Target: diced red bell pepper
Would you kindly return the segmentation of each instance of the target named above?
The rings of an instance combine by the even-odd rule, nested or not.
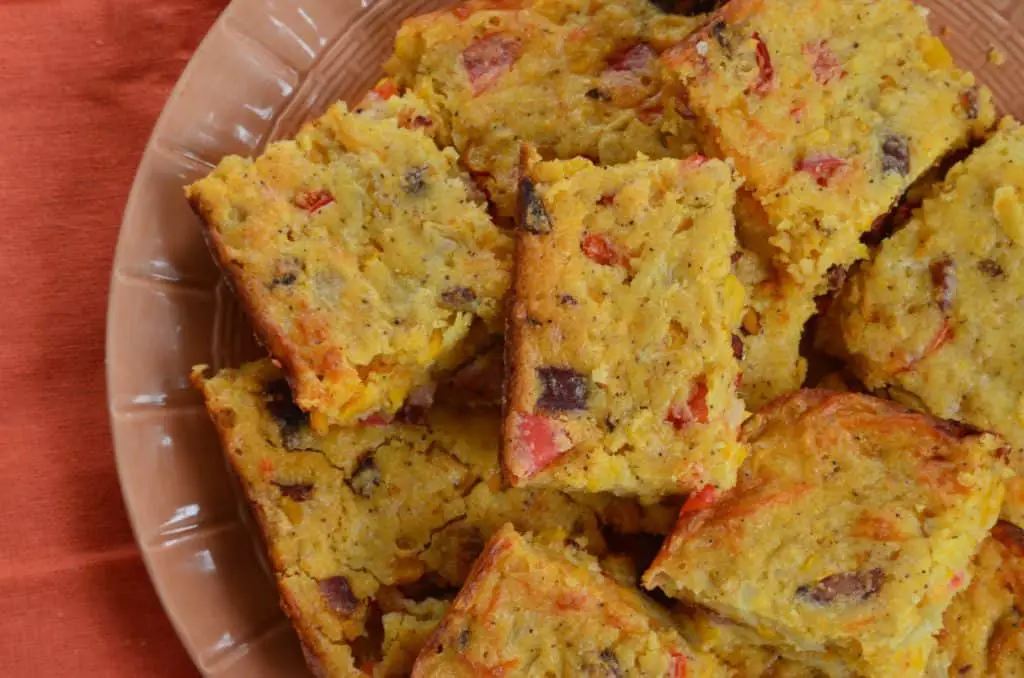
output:
[[[755,56],[758,69],[758,75],[751,89],[756,93],[760,95],[767,94],[774,87],[774,69],[769,51],[766,45],[757,32],[754,32],[753,37],[756,43],[755,50]]]
[[[842,67],[837,57],[825,41],[814,42],[803,45],[802,51],[808,61],[818,83],[824,85],[835,79],[840,79],[846,75],[846,71]]]
[[[521,54],[522,45],[519,39],[513,36],[501,33],[491,33],[475,40],[462,52],[462,63],[467,72],[474,95],[482,93],[495,84],[500,77],[510,70]]]
[[[586,256],[597,263],[603,265],[611,266],[616,265],[620,266],[625,265],[627,260],[625,256],[614,242],[609,238],[601,234],[588,234],[581,240],[581,249]]]
[[[294,200],[294,204],[301,209],[314,213],[334,202],[334,197],[326,190],[319,190],[315,191],[308,191],[298,194]]]
[[[811,174],[819,186],[827,187],[832,179],[838,174],[848,168],[847,162],[840,158],[825,154],[810,154],[797,163],[795,170]]]

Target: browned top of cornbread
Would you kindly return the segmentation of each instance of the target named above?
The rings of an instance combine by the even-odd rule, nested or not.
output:
[[[857,270],[830,311],[823,342],[846,359],[870,388],[888,387],[892,396],[941,416],[1000,433],[1020,450],[1024,450],[1024,373],[1021,359],[1024,325],[1024,209],[1024,128],[1008,120],[992,138],[952,169],[901,230],[883,243],[873,259]],[[1024,461],[1017,460],[1016,471],[1024,474]]]
[[[695,148],[693,122],[682,117],[665,95],[656,55],[663,49],[686,36],[701,21],[694,17],[665,14],[647,0],[620,0],[611,3],[586,0],[473,0],[405,21],[397,34],[394,54],[385,68],[430,105],[450,131],[444,140],[459,150],[463,161],[489,194],[500,216],[513,217],[521,143],[537,146],[547,158],[588,157],[605,164],[632,160],[638,152],[653,156],[679,155]]]
[[[415,418],[423,424],[401,423],[328,428],[322,435],[311,430],[308,417],[293,402],[282,373],[267,360],[207,377],[197,370],[196,377],[225,448],[263,532],[282,597],[282,605],[326,676],[345,676],[358,667],[380,675],[402,675],[434,621],[441,615],[447,593],[462,583],[486,538],[507,521],[529,530],[574,538],[596,553],[603,553],[606,546],[598,525],[599,497],[588,506],[554,490],[503,490],[497,454],[497,412],[484,408],[464,412],[440,406]],[[383,648],[375,647],[370,632],[380,614],[390,632]]]
[[[511,239],[495,227],[458,166],[458,155],[450,149],[440,150],[418,124],[424,104],[406,97],[366,108],[364,115],[351,113],[340,103],[290,140],[273,143],[255,160],[228,156],[210,175],[186,189],[190,200],[204,221],[211,249],[247,310],[268,349],[285,367],[300,407],[315,413],[314,423],[321,431],[328,421],[350,423],[376,414],[389,419],[413,389],[429,383],[437,370],[464,361],[489,334],[500,330],[502,300],[510,282]]]
[[[1024,529],[1010,522],[1000,520],[992,530],[991,537],[984,542],[974,561],[970,585],[958,594],[944,616],[944,628],[939,634],[939,647],[933,660],[935,675],[953,678],[1016,678],[1024,674],[1024,560]]]
[[[634,588],[622,585],[603,573],[597,561],[575,549],[527,540],[508,524],[491,538],[457,598],[416,661],[412,676],[424,678],[438,676],[475,678],[479,676],[520,675],[551,676],[656,676],[701,678],[728,675],[712,656],[693,651],[675,628],[669,616]]]
[[[520,187],[522,203],[516,259],[515,299],[510,317],[507,367],[509,376],[502,463],[514,485],[539,485],[651,497],[684,493],[708,484],[730,487],[743,454],[735,439],[744,408],[735,393],[738,370],[733,338],[742,306],[743,289],[731,273],[730,258],[735,248],[732,213],[735,184],[728,164],[698,156],[683,160],[640,160],[612,167],[598,167],[584,159],[545,162],[532,166]]]
[[[761,237],[795,281],[821,290],[830,267],[847,265],[867,253],[859,239],[918,177],[947,153],[983,133],[995,120],[990,94],[956,66],[940,40],[931,34],[921,10],[908,0],[732,0],[699,31],[661,57],[685,88],[686,100],[701,122],[706,150],[732,158],[763,211],[760,225],[746,226]]]
[[[934,643],[932,638],[970,560],[998,516],[1003,497],[1002,440],[909,411],[893,403],[858,394],[805,389],[780,399],[745,422],[742,440],[749,446],[749,456],[732,491],[695,494],[684,506],[675,530],[644,579],[646,586],[658,586],[671,595],[701,604],[747,627],[791,657],[828,669],[835,661],[865,675],[920,675]]]

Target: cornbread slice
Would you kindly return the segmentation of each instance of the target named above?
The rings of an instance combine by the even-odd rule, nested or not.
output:
[[[503,675],[560,676],[659,676],[699,678],[730,675],[712,656],[693,651],[674,627],[669,615],[635,589],[610,579],[591,556],[559,545],[527,540],[507,524],[491,538],[457,598],[416,661],[412,674],[414,678]]]
[[[921,676],[935,643],[933,637],[974,553],[998,517],[1003,494],[1002,440],[992,434],[979,434],[866,395],[804,389],[774,402],[744,424],[742,440],[751,449],[734,488],[724,493],[700,492],[685,503],[675,530],[644,577],[644,586],[705,607],[746,627],[791,659],[831,672],[846,670],[872,677]]]
[[[744,411],[736,392],[738,368],[732,341],[743,305],[743,288],[731,273],[730,257],[735,248],[732,207],[736,183],[727,163],[695,156],[685,160],[640,160],[612,167],[598,167],[584,159],[544,162],[533,166],[522,183],[514,301],[509,322],[506,368],[509,372],[503,454],[505,472],[513,485],[536,485],[650,497],[683,493],[708,485],[731,487],[744,454],[736,439]]]
[[[292,402],[283,373],[266,360],[206,377],[198,367],[194,376],[264,536],[286,614],[291,618],[318,676],[349,676],[359,668],[378,676],[406,675],[417,652],[446,606],[448,593],[462,583],[487,538],[507,521],[533,532],[571,538],[599,555],[607,548],[598,524],[598,511],[554,490],[503,490],[498,455],[498,412],[478,407],[464,412],[438,405],[424,416],[424,426],[401,423],[330,428],[320,435],[309,427],[309,417]],[[383,647],[375,638],[383,623]]]
[[[814,298],[808,289],[799,287],[765,255],[742,248],[733,268],[745,291],[745,306],[737,338],[742,376],[739,392],[748,409],[757,409],[780,395],[801,388],[807,373],[807,360],[799,353],[805,325],[816,309]],[[737,209],[737,219],[742,219],[742,211]]]
[[[845,359],[869,388],[886,388],[894,398],[944,418],[950,418],[1002,434],[1019,450],[1024,450],[1024,370],[1020,369],[1024,338],[1024,218],[1024,128],[1007,120],[990,140],[950,171],[940,189],[925,201],[901,230],[884,242],[874,258],[855,273],[832,308],[824,328],[823,345]],[[1018,452],[1014,470],[1024,474],[1024,464]]]
[[[502,300],[510,281],[511,239],[492,224],[484,205],[473,201],[467,178],[457,167],[457,153],[439,149],[415,123],[423,104],[409,98],[407,107],[394,103],[354,115],[340,103],[299,133],[295,140],[274,143],[256,160],[226,157],[210,175],[187,188],[187,196],[204,221],[211,250],[251,316],[257,330],[272,355],[285,366],[300,408],[314,413],[313,422],[322,431],[328,422],[349,423],[371,416],[389,418],[415,388],[428,385],[435,371],[461,362],[491,333],[500,332]]]
[[[972,566],[973,578],[969,586],[958,594],[944,615],[945,626],[938,636],[938,649],[933,657],[931,678],[1018,678],[1024,674],[1024,563],[1024,529],[1007,521],[1000,520],[982,545]]]
[[[394,53],[385,70],[429,104],[450,132],[445,141],[458,149],[463,162],[488,193],[500,217],[514,216],[520,147],[524,142],[538,147],[546,159],[585,156],[606,165],[633,160],[638,151],[652,157],[681,156],[695,150],[694,124],[668,102],[657,59],[659,51],[687,36],[701,18],[664,14],[647,0],[622,0],[612,3],[597,3],[586,0],[471,0],[446,9],[406,20],[397,34]]]
[[[922,173],[950,151],[981,135],[995,122],[990,93],[956,67],[941,41],[930,33],[922,11],[909,0],[731,0],[698,31],[660,57],[682,85],[688,105],[698,117],[706,153],[732,158],[760,212],[757,218],[741,224],[746,238],[759,241],[798,285],[823,293],[830,268],[847,266],[868,253],[860,239]]]
[[[699,606],[681,605],[679,610],[675,610],[673,616],[686,638],[696,650],[711,653],[729,669],[733,678],[834,678],[842,673],[834,671],[830,675],[818,669],[805,665],[782,656],[777,649],[767,645],[752,631]]]

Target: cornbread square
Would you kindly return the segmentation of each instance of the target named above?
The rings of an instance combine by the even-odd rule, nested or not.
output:
[[[1018,449],[1015,471],[1024,473],[1020,450],[1024,450],[1024,370],[1020,369],[1024,330],[1024,198],[1024,128],[1008,120],[992,138],[949,172],[939,189],[916,210],[905,227],[883,243],[876,255],[853,275],[829,313],[821,343],[845,359],[870,389],[887,388],[891,396],[914,407],[1002,434]]]
[[[804,389],[774,402],[744,423],[742,441],[750,450],[734,489],[721,493],[697,493],[683,506],[677,526],[644,578],[644,586],[705,607],[744,626],[790,658],[830,672],[847,670],[861,676],[922,676],[943,616],[974,554],[999,515],[1005,472],[1001,439],[906,410],[893,403],[859,394]]]
[[[747,237],[774,251],[775,259],[797,284],[823,293],[829,269],[846,266],[868,253],[860,239],[921,174],[951,151],[982,135],[996,119],[989,91],[976,85],[973,76],[958,69],[940,40],[930,33],[922,10],[907,0],[731,0],[698,31],[660,57],[683,87],[687,104],[698,117],[706,153],[732,158],[758,210],[757,218],[740,224]]]
[[[681,40],[699,25],[701,18],[664,14],[649,0],[620,0],[611,4],[583,0],[470,0],[426,15],[407,19],[397,34],[394,53],[385,68],[398,82],[428,103],[449,130],[444,141],[458,149],[463,162],[488,193],[501,217],[512,218],[515,206],[521,144],[535,145],[547,159],[586,156],[605,165],[633,160],[638,151],[652,157],[680,157],[696,149],[694,124],[672,105],[676,99],[667,96],[656,57],[662,49]]]
[[[745,411],[736,391],[738,368],[732,341],[743,305],[743,290],[731,271],[730,257],[735,249],[732,210],[736,181],[727,163],[695,156],[685,160],[640,160],[613,167],[599,167],[584,159],[544,162],[532,166],[521,184],[514,299],[510,315],[506,367],[509,372],[502,461],[512,485],[536,485],[649,497],[683,493],[708,485],[730,487],[744,455],[736,436]]]
[[[944,629],[938,634],[938,650],[933,654],[930,677],[967,678],[1018,678],[1024,674],[1024,563],[1024,529],[1008,521],[1000,520],[982,545],[972,565],[973,579],[957,595],[944,615]]]
[[[573,539],[600,556],[607,551],[596,510],[556,490],[503,490],[498,455],[498,411],[483,408],[461,411],[439,404],[422,416],[423,425],[400,423],[329,428],[323,435],[312,431],[308,416],[293,403],[283,374],[269,359],[207,377],[199,367],[194,373],[229,460],[239,478],[265,540],[284,609],[297,631],[316,675],[342,677],[360,669],[377,676],[407,675],[413,660],[449,602],[448,592],[462,584],[486,539],[507,521],[535,533]]]
[[[348,424],[372,416],[390,418],[414,389],[428,386],[436,371],[460,363],[493,333],[501,332],[502,302],[510,281],[512,239],[493,225],[484,205],[473,200],[468,178],[458,168],[458,155],[450,149],[440,150],[416,123],[423,104],[409,98],[407,108],[394,103],[355,114],[339,103],[299,133],[295,140],[272,143],[257,160],[228,156],[209,176],[188,187],[187,196],[203,219],[211,249],[272,355],[285,367],[300,408],[314,413],[313,422],[320,431],[330,422]]]
[[[730,675],[712,656],[693,651],[674,627],[670,616],[634,588],[625,586],[608,577],[592,557],[557,544],[528,541],[508,524],[491,538],[458,596],[417,659],[412,674],[414,678],[499,675],[574,676],[661,676],[694,678]]]

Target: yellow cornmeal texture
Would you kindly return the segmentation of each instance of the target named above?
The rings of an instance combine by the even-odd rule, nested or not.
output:
[[[429,104],[450,130],[448,141],[459,151],[463,162],[485,188],[501,216],[510,217],[514,214],[520,145],[525,142],[537,146],[546,159],[585,156],[605,164],[629,161],[640,151],[649,156],[678,156],[695,149],[693,124],[668,104],[660,74],[656,53],[686,36],[700,23],[698,18],[663,14],[648,0],[623,0],[611,3],[588,0],[476,0],[405,21],[396,38],[395,52],[385,69]]]
[[[774,250],[774,256],[797,284],[824,292],[826,273],[834,266],[846,266],[868,253],[860,238],[918,177],[947,153],[983,133],[995,120],[989,91],[976,87],[974,77],[957,69],[941,41],[930,34],[924,17],[910,0],[732,0],[700,31],[662,55],[662,60],[677,76],[704,132],[702,141],[707,151],[732,158],[761,210],[760,218],[739,226],[748,231],[745,236]]]
[[[973,579],[969,587],[958,594],[944,616],[945,627],[938,637],[939,648],[933,656],[928,678],[1019,678],[1024,675],[1024,550],[1024,529],[1005,521],[1000,521],[992,531],[992,536],[984,542],[973,564]]]
[[[730,257],[735,248],[732,213],[735,182],[729,165],[696,156],[687,160],[641,160],[613,167],[598,167],[584,159],[540,163],[530,171],[532,179],[525,186],[516,257],[515,299],[511,313],[507,366],[510,373],[502,459],[511,482],[649,497],[690,491],[708,485],[731,487],[744,454],[736,439],[744,411],[736,392],[738,365],[732,343],[744,302],[742,287],[730,271]]]
[[[885,242],[874,258],[853,276],[830,313],[824,344],[849,359],[852,368],[870,388],[889,387],[891,396],[941,417],[959,420],[1003,435],[1019,450],[1024,450],[1024,374],[1021,357],[1024,346],[1024,154],[1024,129],[1008,121],[994,137],[951,171],[935,195],[925,200],[905,227]],[[1024,463],[1014,461],[1015,471],[1024,474]]]
[[[461,584],[487,538],[507,521],[539,533],[569,537],[600,555],[605,549],[596,512],[558,491],[502,490],[498,453],[498,417],[496,411],[479,409],[462,412],[437,407],[428,414],[426,427],[396,423],[385,426],[332,427],[323,435],[312,432],[306,416],[291,402],[282,373],[267,360],[205,378],[198,367],[193,379],[200,386],[228,457],[238,475],[265,538],[285,608],[315,665],[327,676],[348,676],[358,668],[377,676],[404,675],[428,632],[445,607],[436,593]],[[379,612],[384,617],[384,657],[374,647],[368,626]],[[423,601],[414,599],[417,587],[428,596]]]
[[[531,543],[508,525],[494,535],[457,598],[417,660],[412,673],[414,678],[515,675],[554,678],[561,676],[656,676],[700,678],[730,675],[711,655],[694,652],[675,629],[668,614],[633,588],[623,586],[604,574],[594,558],[553,544]]]
[[[735,273],[745,289],[746,302],[738,335],[743,349],[740,365],[742,376],[739,392],[748,409],[754,410],[764,405],[776,397],[799,388],[803,384],[807,371],[807,360],[800,355],[800,344],[806,322],[815,311],[814,297],[808,291],[797,286],[765,256],[743,249],[735,265]],[[742,218],[742,211],[737,209],[737,220]]]
[[[1001,440],[992,434],[974,434],[870,396],[805,389],[777,401],[745,422],[742,439],[750,451],[733,490],[684,508],[674,532],[644,577],[644,585],[703,606],[746,626],[791,659],[832,672],[848,671],[874,677],[922,676],[946,607],[960,584],[966,581],[970,559],[999,515],[1005,470],[999,460]]]
[[[242,301],[269,351],[286,367],[300,407],[315,412],[314,424],[322,431],[328,421],[350,423],[372,414],[395,412],[412,389],[431,380],[433,371],[459,363],[491,332],[500,331],[502,299],[509,285],[512,240],[493,225],[483,204],[474,202],[453,150],[441,150],[418,129],[404,129],[399,122],[413,125],[423,104],[410,99],[408,108],[392,103],[357,116],[338,103],[291,141],[273,143],[256,161],[229,156],[207,177],[187,188],[188,197],[205,222],[211,248]]]
[[[730,670],[733,678],[835,678],[843,673],[833,671],[831,676],[822,671],[781,656],[777,650],[767,645],[750,630],[723,619],[704,609],[693,606],[684,606],[683,610],[673,615],[685,637],[695,649],[711,653]]]

